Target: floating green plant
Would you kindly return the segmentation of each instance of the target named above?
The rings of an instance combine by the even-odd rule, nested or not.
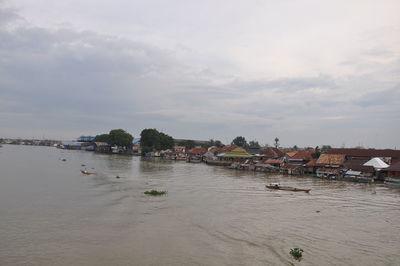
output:
[[[290,252],[290,253],[294,259],[299,260],[302,258],[302,254],[304,251],[302,249],[298,248],[293,248],[295,249],[291,249]]]
[[[159,191],[155,190],[151,190],[149,191],[145,191],[144,194],[152,195],[155,196],[159,196],[167,194],[167,191]]]

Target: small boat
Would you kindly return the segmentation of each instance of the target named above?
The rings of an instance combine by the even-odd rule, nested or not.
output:
[[[200,157],[188,157],[186,161],[186,162],[191,163],[200,163],[202,162],[202,158]]]
[[[282,190],[298,192],[304,192],[309,193],[311,189],[301,189],[288,186],[282,186],[279,184],[268,184],[270,185],[266,185],[266,188],[278,190]]]
[[[400,188],[400,178],[386,178],[384,184],[387,186],[395,188]]]
[[[94,173],[86,171],[87,170],[81,170],[81,173],[85,175],[89,175],[94,174]]]

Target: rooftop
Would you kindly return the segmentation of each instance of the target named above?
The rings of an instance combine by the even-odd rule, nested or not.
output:
[[[321,154],[319,158],[316,163],[318,165],[343,165],[343,164],[345,160],[345,155],[343,154]]]
[[[388,171],[400,171],[400,161],[398,162],[394,164],[393,164],[387,168],[385,169]]]
[[[376,157],[385,157],[400,158],[400,150],[382,149],[364,149],[338,148],[334,148],[329,151],[329,154],[343,154],[348,156],[361,157],[371,157],[369,158]]]

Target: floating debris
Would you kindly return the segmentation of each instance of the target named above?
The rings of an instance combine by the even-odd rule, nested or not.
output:
[[[291,254],[293,258],[300,261],[302,257],[302,253],[304,252],[302,249],[298,248],[293,248],[295,249],[291,249],[290,254],[290,256]]]
[[[83,167],[87,166],[85,164],[81,164],[82,168]]]
[[[116,178],[119,179],[121,177],[117,175]]]
[[[159,196],[167,194],[167,191],[162,191],[152,190],[150,191],[145,191],[144,194],[152,195],[153,196]]]

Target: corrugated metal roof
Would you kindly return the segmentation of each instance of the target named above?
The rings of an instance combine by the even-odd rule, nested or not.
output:
[[[109,146],[109,144],[105,142],[94,142],[96,146]]]
[[[307,150],[298,151],[292,156],[288,155],[292,158],[290,159],[299,159],[308,160],[312,159],[312,154],[316,152],[315,151],[314,149],[311,149]]]
[[[280,150],[280,149],[272,147],[268,147],[262,151],[261,152],[265,157],[270,158],[278,158],[284,156],[285,153]]]
[[[393,164],[387,168],[385,169],[388,171],[396,171],[394,172],[400,171],[400,161],[398,162],[394,164]]]
[[[321,154],[318,160],[317,161],[317,165],[343,165],[345,159],[345,155],[343,154]]]
[[[344,167],[348,169],[350,169],[363,172],[370,172],[368,173],[374,172],[374,168],[371,166],[366,166],[362,165],[368,160],[364,159],[349,159],[344,163]]]
[[[192,148],[194,149],[190,149],[190,150],[186,152],[189,154],[201,155],[206,153],[207,151],[207,149],[205,148]]]
[[[307,167],[312,167],[316,166],[317,159],[314,158],[312,159],[304,165]]]
[[[291,158],[296,155],[298,151],[289,151],[291,152],[286,152],[287,155]]]
[[[252,156],[252,155],[246,152],[246,150],[240,147],[238,147],[233,150],[221,156],[221,157],[230,158],[251,158]]]
[[[276,164],[284,162],[282,161],[284,160],[274,159],[269,159],[265,161],[265,163],[270,164]]]
[[[364,157],[385,157],[400,158],[400,150],[382,149],[359,149],[339,148],[334,148],[329,151],[329,154],[344,154],[349,156]]]
[[[294,169],[301,168],[301,166],[300,165],[286,164],[281,168],[288,169]]]

